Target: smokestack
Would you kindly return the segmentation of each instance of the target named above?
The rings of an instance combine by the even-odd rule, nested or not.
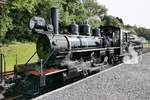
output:
[[[53,26],[54,30],[54,34],[59,34],[58,28],[59,30],[59,26],[58,23],[59,25],[58,20],[59,20],[58,17],[59,19],[58,13],[58,9],[56,7],[52,7],[51,10],[51,14],[50,12],[51,18],[51,22]]]

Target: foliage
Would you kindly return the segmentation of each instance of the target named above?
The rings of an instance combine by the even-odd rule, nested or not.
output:
[[[3,7],[2,11],[1,9],[2,13],[0,16],[0,42],[2,42],[3,38],[4,40],[5,34],[8,30],[13,28],[12,24],[12,20],[9,16],[10,11],[9,13],[10,6],[3,6]],[[5,3],[9,5],[11,4],[11,1],[9,1],[7,2]]]
[[[107,8],[103,5],[99,5],[96,0],[6,0],[2,10],[2,14],[0,16],[0,42],[4,41],[2,40],[7,40],[8,42],[13,40],[22,41],[34,41],[37,37],[29,30],[28,25],[30,18],[34,16],[40,16],[45,18],[48,24],[49,22],[49,15],[50,9],[52,6],[56,6],[59,10],[59,18],[60,31],[63,31],[71,22],[75,20],[79,25],[83,20],[88,19],[90,24],[92,28],[97,27],[101,25],[112,25],[119,26],[123,27],[124,25],[123,21],[121,18],[107,15]],[[132,31],[142,36],[148,34],[149,34],[149,30],[141,28],[139,29],[134,27],[130,27]],[[139,33],[141,32],[145,32],[143,34]],[[148,37],[149,36],[145,37],[148,38]]]
[[[79,23],[86,17],[85,10],[83,4],[79,1],[81,0],[63,0],[62,5],[62,11],[60,19],[60,24],[63,29],[63,26],[67,26],[68,25],[73,21],[77,21],[77,23]]]
[[[84,7],[86,12],[85,12],[88,17],[89,22],[92,28],[96,27],[100,27],[98,26],[103,25],[103,23],[101,19],[102,19],[105,14],[106,16],[107,11],[106,7],[102,5],[99,5],[96,0],[82,0],[83,2]]]
[[[124,28],[128,30],[133,34],[135,34],[139,36],[143,37],[148,40],[150,40],[150,29],[144,28],[145,27],[140,27],[128,25],[124,25]]]
[[[150,29],[142,28],[144,27],[138,27],[140,28],[136,28],[134,29],[138,36],[144,37],[145,39],[150,40]]]
[[[101,5],[98,4],[96,0],[83,0],[84,6],[88,15],[89,16],[93,16],[94,15],[95,16],[96,15],[100,17],[104,15],[105,13],[106,15],[107,9],[106,10],[105,6]]]
[[[29,18],[31,15],[32,10],[34,10],[34,6],[32,6],[38,2],[39,1],[33,0],[25,0],[27,1],[21,0],[6,0],[6,2],[3,8],[3,11],[1,16],[0,17],[1,17],[1,21],[0,25],[1,27],[0,31],[1,33],[1,37],[4,37],[8,32],[8,35],[7,35],[9,39],[11,39],[16,36],[16,38],[23,37],[19,35],[23,34],[22,35],[26,34],[30,34],[27,25]]]
[[[92,28],[98,27],[104,24],[102,23],[100,18],[96,16],[92,16],[94,17],[89,17],[89,19],[88,20],[91,27]]]
[[[76,13],[76,16],[78,13],[82,13],[83,8],[77,5],[76,5],[73,3],[72,3],[74,7],[74,13],[71,13],[71,8],[70,11],[65,11],[63,8],[63,1],[65,2],[65,0],[55,0],[56,1],[50,0],[24,0],[6,0],[6,2],[2,10],[2,15],[0,15],[1,20],[0,21],[0,41],[1,39],[1,42],[4,37],[8,40],[13,40],[15,39],[20,41],[29,40],[33,40],[35,39],[33,35],[29,29],[28,26],[29,21],[32,16],[36,16],[37,15],[43,17],[48,21],[49,19],[49,13],[50,7],[55,6],[53,5],[57,6],[60,11],[60,25],[61,27],[69,24],[71,19],[77,19],[72,15]],[[77,18],[79,19],[80,18],[81,20],[81,16]],[[79,7],[77,8],[76,8],[76,6]],[[69,3],[68,6],[70,6]],[[67,17],[67,21],[66,19]]]
[[[117,16],[117,18],[113,16],[109,15],[105,15],[103,18],[103,23],[104,25],[117,26],[122,27],[123,25],[123,20],[122,22],[119,18],[119,21]]]

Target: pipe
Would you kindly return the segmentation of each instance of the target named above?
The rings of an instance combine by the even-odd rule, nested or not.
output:
[[[40,60],[41,65],[40,68],[40,73],[42,77],[43,75],[43,59]]]
[[[51,23],[53,26],[54,30],[54,34],[57,34],[58,36],[59,32],[58,29],[59,31],[59,26],[58,19],[59,21],[58,9],[56,7],[52,7],[51,10],[51,14],[50,12],[51,20],[50,18]]]

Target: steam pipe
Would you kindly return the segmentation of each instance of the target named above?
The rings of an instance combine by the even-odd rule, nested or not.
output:
[[[59,21],[58,9],[56,7],[52,7],[51,10],[51,14],[50,12],[51,20],[50,18],[51,23],[53,26],[54,30],[54,34],[59,34],[59,30],[58,32],[59,28],[59,26],[58,19]]]

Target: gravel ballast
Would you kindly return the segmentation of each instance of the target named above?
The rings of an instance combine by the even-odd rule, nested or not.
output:
[[[150,100],[150,62],[149,57],[150,59],[150,53],[148,53],[143,55],[142,61],[138,64],[128,65],[130,64],[122,64],[108,70],[106,70],[103,72],[101,72],[82,80],[69,85],[59,89],[45,94],[36,98],[33,99],[36,100]]]

